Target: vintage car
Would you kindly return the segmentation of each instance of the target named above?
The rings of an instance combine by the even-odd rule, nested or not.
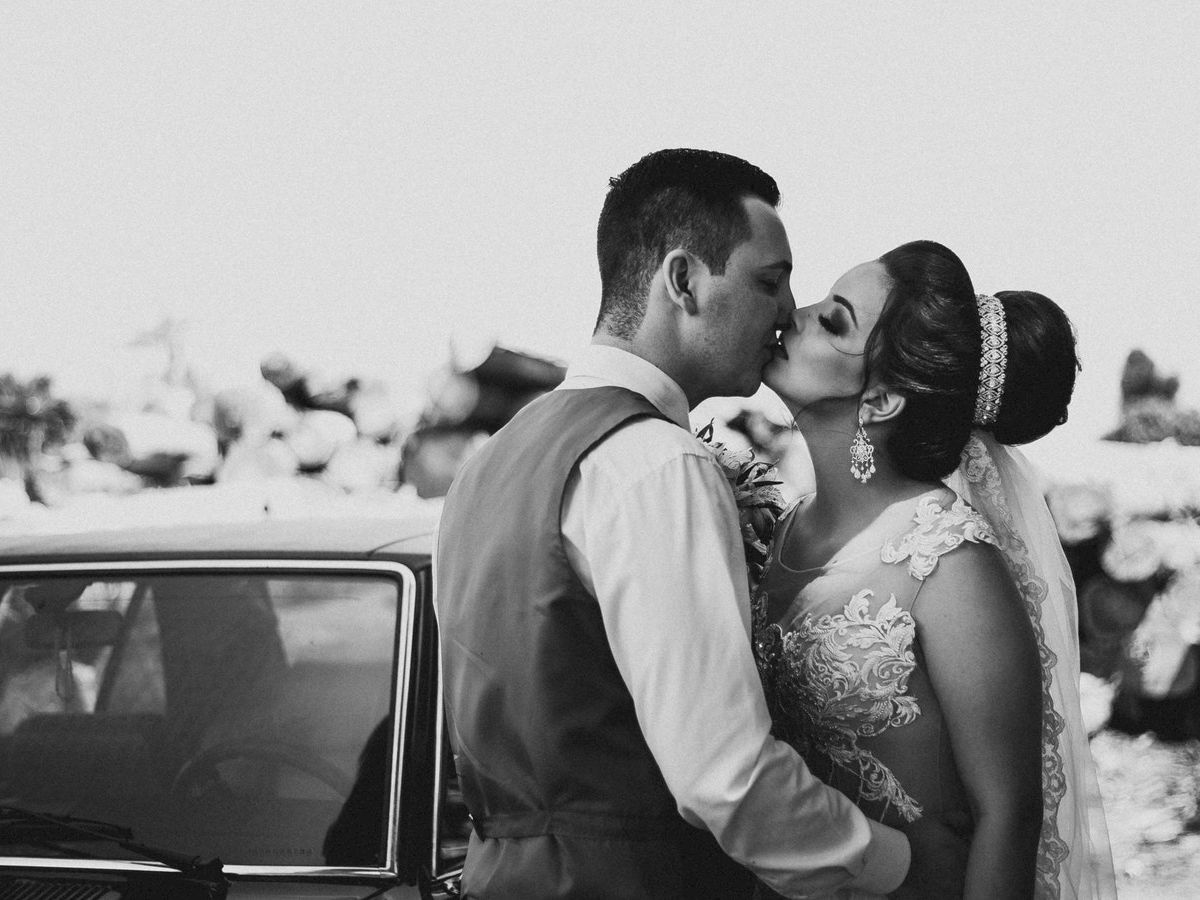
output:
[[[422,515],[412,521],[302,520],[110,530],[87,534],[0,538],[0,898],[336,898],[356,900],[455,896],[469,828],[443,726],[430,565],[431,519]]]

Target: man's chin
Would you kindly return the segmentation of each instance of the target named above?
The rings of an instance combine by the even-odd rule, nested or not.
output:
[[[761,378],[756,376],[751,380],[748,379],[736,384],[729,384],[726,391],[716,396],[748,398],[754,395],[758,390],[762,382]]]
[[[775,355],[762,369],[760,375],[760,380],[761,384],[773,390],[776,376],[780,375],[787,365],[787,359]]]

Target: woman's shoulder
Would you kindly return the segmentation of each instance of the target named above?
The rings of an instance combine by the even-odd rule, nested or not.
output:
[[[917,499],[911,521],[903,532],[887,541],[881,551],[881,561],[891,564],[907,563],[909,575],[922,581],[931,575],[943,557],[962,548],[984,545],[997,546],[997,538],[989,522],[959,495],[947,487],[925,493]]]
[[[995,644],[1005,638],[1020,635],[1022,642],[1033,638],[1028,612],[1020,591],[998,547],[981,543],[963,545],[945,556],[935,572],[923,584],[910,610],[921,632],[923,644],[929,653],[932,641],[938,636],[979,646]]]

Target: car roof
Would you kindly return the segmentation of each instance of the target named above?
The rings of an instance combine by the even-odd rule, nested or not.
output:
[[[429,513],[399,517],[377,518],[298,518],[176,524],[142,528],[124,527],[76,533],[12,534],[0,536],[0,565],[75,562],[102,562],[178,559],[184,560],[207,559],[384,559],[423,566],[429,559],[436,517]]]

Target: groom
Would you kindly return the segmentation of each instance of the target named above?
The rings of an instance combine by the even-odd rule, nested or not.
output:
[[[908,867],[909,845],[899,833],[867,820],[847,798],[815,779],[791,747],[774,740],[750,645],[746,570],[733,497],[718,465],[689,432],[688,410],[709,396],[753,394],[795,307],[788,282],[791,256],[773,179],[741,158],[700,150],[663,150],[645,157],[612,181],[597,228],[602,297],[593,341],[557,389],[526,406],[467,463],[446,497],[435,560],[445,694],[463,792],[474,822],[462,885],[469,898],[737,898],[751,895],[747,869],[786,897],[814,896],[845,887],[882,895],[898,887]]]

